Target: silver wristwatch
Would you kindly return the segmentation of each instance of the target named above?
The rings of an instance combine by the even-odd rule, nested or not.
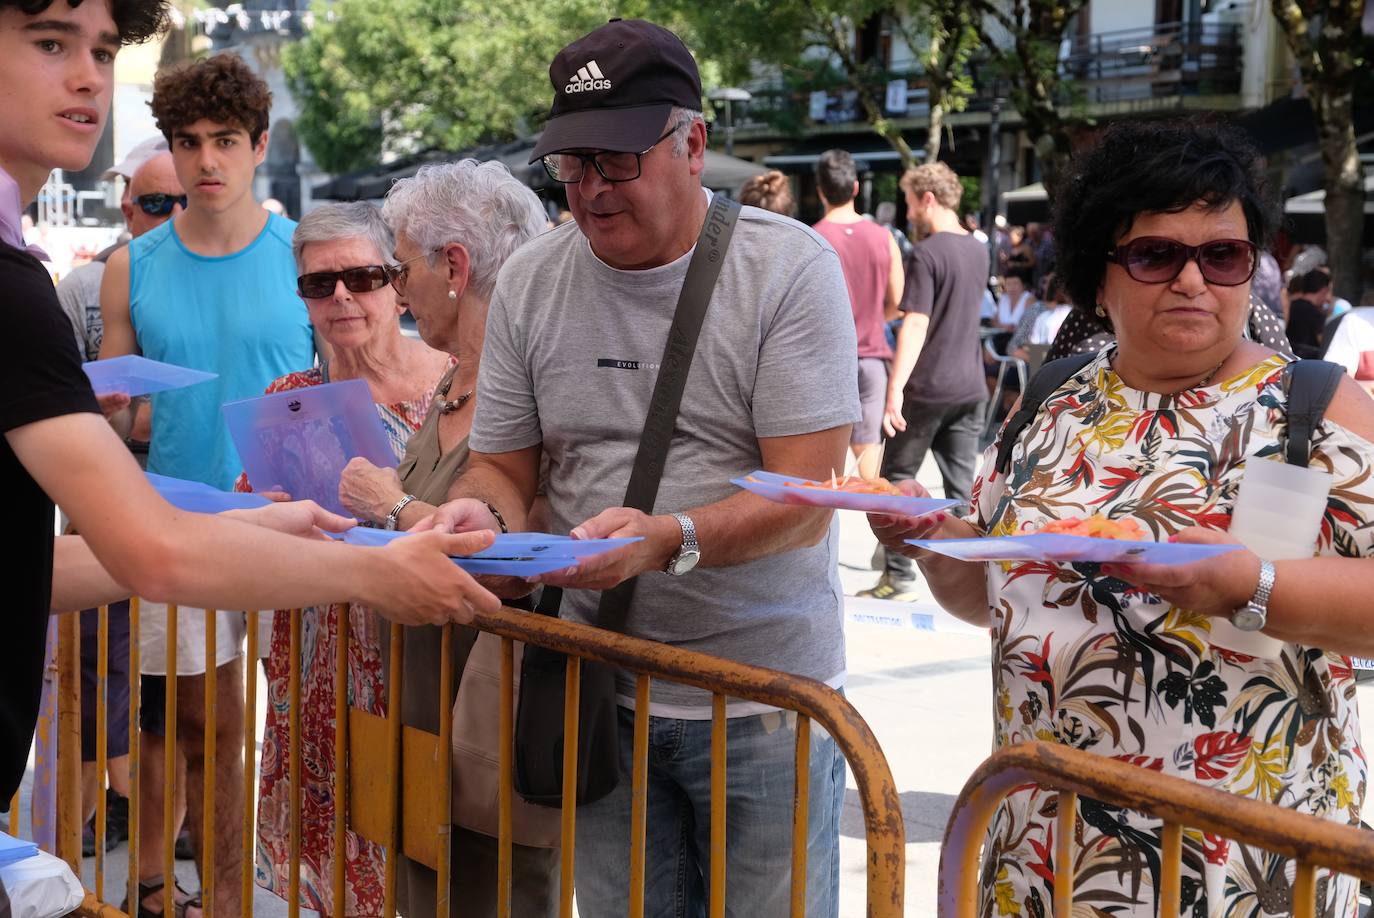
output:
[[[1235,610],[1230,617],[1231,624],[1241,631],[1258,631],[1265,627],[1267,620],[1267,604],[1270,598],[1275,580],[1275,569],[1271,561],[1261,560],[1259,580],[1255,593],[1247,604]]]
[[[411,494],[405,494],[392,509],[386,518],[384,524],[384,529],[388,531],[392,531],[396,530],[398,524],[399,516],[403,510],[408,504],[417,498]]]
[[[682,541],[680,547],[669,560],[664,570],[670,575],[679,576],[684,575],[694,569],[700,558],[699,546],[693,521],[687,514],[678,512],[673,514],[682,531]]]

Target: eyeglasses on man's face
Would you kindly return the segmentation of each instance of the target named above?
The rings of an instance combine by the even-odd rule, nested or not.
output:
[[[586,165],[590,162],[601,177],[609,182],[615,183],[633,181],[641,176],[641,158],[674,133],[687,122],[682,122],[670,128],[646,149],[638,153],[603,151],[584,153],[573,151],[562,151],[548,154],[542,157],[542,163],[551,179],[561,184],[574,184],[582,181],[586,173]]]
[[[345,268],[339,271],[313,272],[298,276],[298,292],[303,298],[318,299],[332,297],[338,282],[342,280],[346,289],[354,293],[364,293],[378,290],[392,280],[396,269],[389,266],[374,265]]]
[[[149,193],[134,197],[133,202],[146,214],[150,216],[166,216],[172,213],[175,206],[179,206],[184,210],[188,204],[188,198],[185,194],[177,195],[162,193]]]

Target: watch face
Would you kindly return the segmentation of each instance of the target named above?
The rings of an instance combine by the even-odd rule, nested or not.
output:
[[[1231,617],[1232,624],[1238,629],[1245,631],[1258,631],[1263,627],[1266,621],[1266,616],[1264,612],[1250,605],[1247,605],[1235,611]]]
[[[675,576],[680,576],[689,572],[694,569],[699,560],[699,552],[694,550],[682,550],[672,562],[669,567],[669,573]]]

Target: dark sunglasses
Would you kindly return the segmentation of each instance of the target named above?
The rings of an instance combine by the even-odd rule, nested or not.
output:
[[[601,151],[585,154],[569,151],[552,153],[541,158],[548,176],[554,181],[563,184],[574,184],[583,180],[589,162],[606,181],[613,183],[633,181],[641,175],[641,158],[664,140],[673,135],[685,122],[680,122],[667,131],[645,150],[637,153]]]
[[[133,200],[145,214],[152,216],[168,216],[177,204],[184,209],[188,206],[188,198],[185,194],[179,195],[174,195],[163,193],[150,193],[136,196]]]
[[[1250,280],[1258,266],[1258,247],[1248,240],[1232,239],[1213,240],[1197,246],[1191,246],[1166,237],[1146,236],[1119,245],[1107,255],[1108,260],[1122,266],[1133,280],[1148,284],[1162,284],[1171,282],[1178,277],[1189,260],[1195,260],[1205,282],[1221,286],[1238,286]]]
[[[334,293],[338,281],[342,280],[346,289],[354,293],[362,293],[375,291],[388,284],[395,275],[395,269],[388,266],[371,265],[347,268],[340,271],[308,273],[298,277],[298,293],[304,298],[326,298]]]

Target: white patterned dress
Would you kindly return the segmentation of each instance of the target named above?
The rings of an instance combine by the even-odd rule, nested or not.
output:
[[[1014,562],[988,565],[994,661],[995,745],[1035,740],[1060,743],[1342,823],[1357,823],[1367,784],[1350,659],[1312,647],[1286,644],[1277,660],[1258,660],[1211,647],[1210,621],[1100,574],[1096,563]],[[1008,476],[995,474],[991,448],[974,490],[973,524],[991,535],[1012,535],[1067,517],[1132,518],[1157,541],[1192,525],[1225,529],[1246,461],[1277,461],[1284,420],[1283,357],[1274,356],[1231,378],[1171,396],[1130,390],[1109,367],[1110,348],[1051,396],[1014,450]],[[1074,870],[1076,915],[1155,915],[1160,870],[1160,822],[1085,799],[1080,802]],[[1010,796],[993,821],[984,855],[982,915],[1048,915],[1053,898],[1055,794],[1024,789]],[[1289,914],[1294,866],[1274,856],[1191,830],[1185,833],[1181,914],[1230,918]],[[1318,554],[1368,558],[1374,551],[1374,446],[1328,419],[1314,437],[1312,466],[1333,472],[1334,482],[1318,545]],[[1321,873],[1317,914],[1354,916],[1356,883]]]

